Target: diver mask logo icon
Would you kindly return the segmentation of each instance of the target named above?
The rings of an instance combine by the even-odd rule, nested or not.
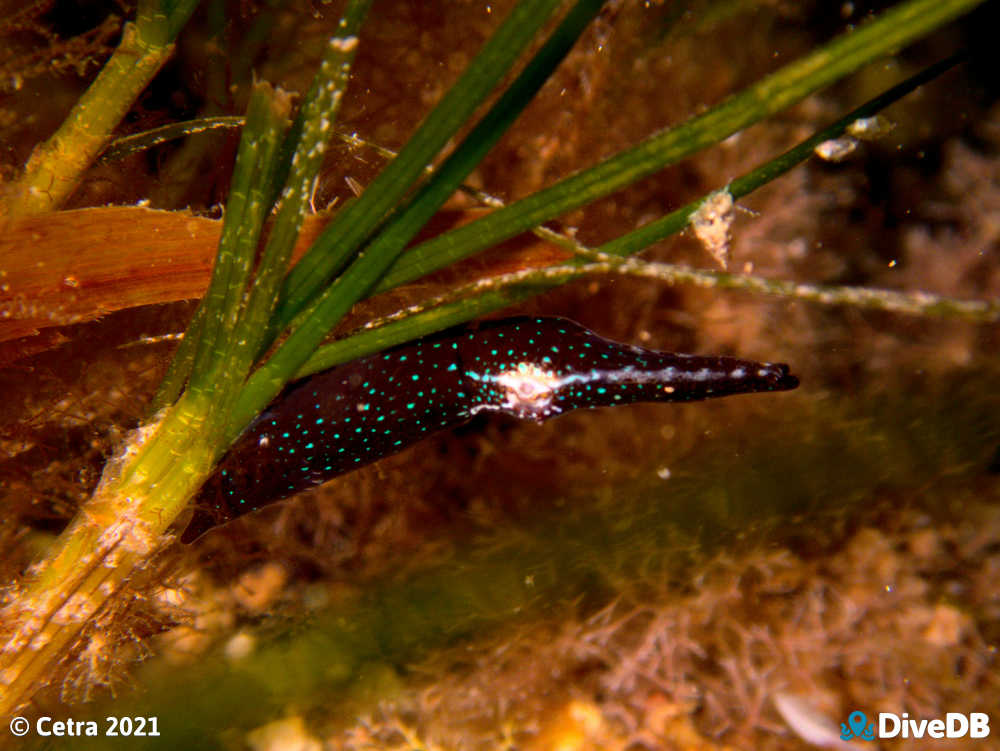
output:
[[[841,723],[841,739],[845,741],[855,738],[868,741],[872,741],[875,739],[874,722],[869,723],[868,719],[864,712],[858,711],[854,711],[848,716],[847,723]]]

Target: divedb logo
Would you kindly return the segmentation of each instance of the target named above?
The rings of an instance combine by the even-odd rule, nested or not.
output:
[[[905,712],[900,715],[886,712],[877,714],[877,722],[870,721],[865,713],[860,711],[852,711],[849,716],[846,723],[841,723],[841,739],[845,741],[853,739],[872,741],[876,738],[912,738],[953,739],[958,738],[983,739],[990,735],[989,716],[981,712],[966,713],[948,712],[943,719],[913,719]]]

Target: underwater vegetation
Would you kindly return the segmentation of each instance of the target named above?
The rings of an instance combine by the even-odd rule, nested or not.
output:
[[[427,3],[148,3],[124,24],[117,7],[71,25],[53,3],[36,3],[0,23],[7,44],[0,300],[2,559],[0,707],[30,717],[158,716],[160,736],[139,743],[190,747],[309,748],[800,748],[808,727],[838,726],[856,708],[933,717],[950,710],[995,712],[997,623],[997,365],[1000,283],[995,82],[976,51],[995,11],[971,2],[783,6],[760,2],[467,4],[461,10]],[[325,453],[300,464],[259,455],[320,383],[331,429],[417,402],[422,385],[455,392],[437,405],[451,430],[279,505],[270,502],[343,471]],[[590,406],[624,385],[630,397],[704,397],[701,386],[742,391],[793,387],[787,368],[764,365],[764,384],[742,380],[768,360],[787,361],[804,386],[787,394],[573,412],[543,423],[544,408]],[[444,343],[456,324],[471,338],[461,361],[440,361],[469,382],[421,381],[424,371],[381,372],[383,363]],[[526,320],[542,320],[549,351],[506,355],[486,340]],[[625,358],[614,370],[563,371],[574,336]],[[652,381],[619,381],[639,361],[675,351],[720,354],[715,359],[640,363]],[[406,421],[379,457],[433,431]],[[184,547],[175,543],[195,513],[189,539],[219,521],[240,517]],[[693,386],[681,362],[728,374]],[[382,376],[372,402],[352,398],[350,389]],[[244,503],[204,516],[231,489]],[[468,323],[513,306],[521,318]],[[352,464],[368,464],[358,446],[340,444]],[[388,377],[411,377],[406,389],[388,392]]]
[[[492,486],[481,491],[494,510],[465,538],[453,538],[418,556],[391,547],[379,554],[390,570],[342,579],[296,580],[291,556],[253,561],[229,584],[193,577],[160,595],[191,609],[191,623],[166,632],[153,643],[168,659],[151,660],[134,674],[144,691],[129,695],[129,707],[139,715],[154,713],[174,731],[145,743],[207,745],[202,732],[224,716],[227,727],[260,728],[257,734],[283,733],[339,748],[456,747],[467,743],[548,748],[563,742],[579,749],[636,743],[671,748],[786,748],[801,743],[771,704],[777,694],[800,696],[831,721],[845,716],[851,706],[932,714],[949,701],[990,713],[998,684],[994,645],[1000,626],[992,583],[1000,521],[979,438],[997,439],[996,396],[982,400],[982,381],[972,378],[918,388],[936,408],[917,407],[906,397],[803,403],[791,408],[808,430],[764,414],[755,415],[753,443],[736,434],[714,438],[712,451],[664,457],[678,472],[664,480],[652,466],[630,483],[578,490],[555,499],[547,488],[524,500],[536,509],[499,515],[505,488]],[[121,705],[121,697],[97,703],[91,716],[100,717]],[[274,725],[260,723],[261,711],[274,712]],[[939,460],[954,469],[942,477]]]

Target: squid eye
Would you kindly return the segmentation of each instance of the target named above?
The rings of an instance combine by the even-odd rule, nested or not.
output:
[[[520,383],[517,388],[519,397],[522,399],[531,400],[538,396],[540,390],[534,382],[525,380]]]

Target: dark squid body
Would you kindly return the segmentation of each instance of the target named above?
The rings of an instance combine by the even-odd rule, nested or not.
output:
[[[500,412],[539,422],[572,410],[645,402],[694,401],[742,393],[795,389],[799,382],[784,365],[729,358],[664,353],[610,341],[566,319],[521,317],[489,322],[453,330],[333,368],[291,386],[240,436],[196,498],[194,515],[181,540],[188,542],[220,524],[399,451],[432,434],[461,425],[479,412]]]

